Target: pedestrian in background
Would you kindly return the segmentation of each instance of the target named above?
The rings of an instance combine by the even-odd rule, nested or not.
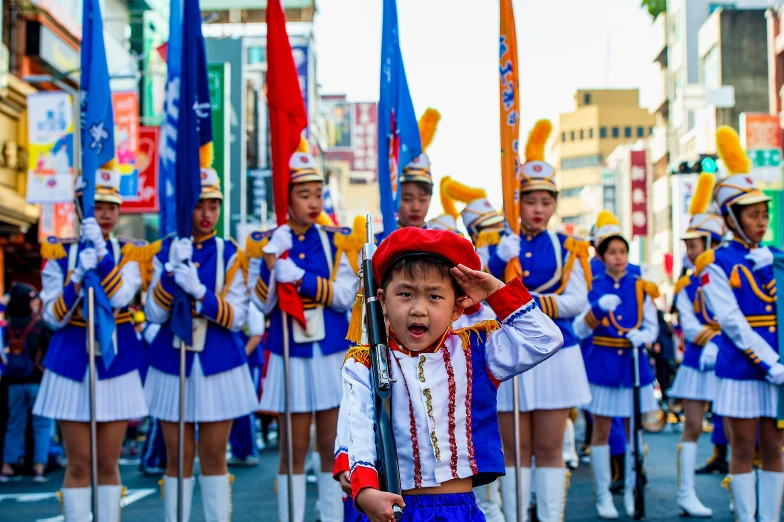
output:
[[[670,322],[665,318],[664,314],[661,310],[657,310],[657,315],[659,327],[659,334],[657,340],[653,345],[652,354],[655,364],[656,378],[660,386],[663,397],[666,399],[673,382],[675,355],[675,334]]]
[[[5,436],[2,471],[0,475],[0,482],[20,481],[23,475],[14,470],[25,450],[25,434],[28,417],[37,397],[43,373],[42,362],[51,336],[51,332],[38,314],[39,306],[35,306],[38,296],[36,290],[26,284],[16,283],[12,285],[7,311],[7,325],[4,331],[4,346],[7,347],[5,377],[8,387],[8,418]],[[32,419],[34,446],[33,459],[34,482],[41,483],[46,482],[45,470],[48,459],[52,428],[51,420],[34,414]]]

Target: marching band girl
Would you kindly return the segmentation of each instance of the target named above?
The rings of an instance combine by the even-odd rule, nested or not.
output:
[[[193,213],[193,238],[164,239],[160,252],[153,261],[152,293],[146,302],[146,314],[149,321],[163,325],[150,345],[150,365],[145,386],[151,416],[161,420],[168,458],[166,474],[162,480],[166,522],[177,520],[177,463],[178,447],[180,342],[171,329],[171,309],[177,285],[191,298],[193,321],[193,345],[187,347],[186,363],[183,509],[183,520],[189,520],[194,485],[193,466],[196,448],[195,429],[199,425],[198,447],[201,472],[200,480],[205,520],[215,522],[229,520],[231,489],[226,459],[226,448],[233,419],[246,415],[257,409],[258,403],[248,367],[244,345],[239,334],[246,322],[249,298],[246,284],[247,262],[243,253],[233,242],[217,237],[215,227],[220,213],[223,196],[220,190],[220,181],[215,170],[203,166],[201,172],[201,197]],[[204,164],[212,164],[206,153]]]
[[[291,517],[288,512],[287,454],[281,450],[277,485],[279,517],[281,521],[302,522],[304,515],[306,484],[304,462],[310,446],[310,423],[315,412],[317,431],[317,446],[321,464],[318,480],[320,516],[321,522],[343,522],[343,512],[340,487],[333,479],[334,449],[338,411],[342,394],[341,366],[349,345],[345,338],[348,327],[347,313],[354,303],[357,288],[358,252],[364,239],[357,241],[348,234],[351,230],[326,227],[315,224],[323,208],[322,192],[325,178],[316,170],[314,157],[307,153],[306,144],[290,158],[289,222],[270,232],[255,232],[249,237],[247,251],[251,259],[252,300],[271,321],[268,344],[271,353],[261,404],[261,410],[279,413],[281,430],[280,447],[286,448],[283,345],[289,342],[290,366],[293,460],[293,503],[295,511]],[[294,283],[305,310],[306,325],[301,325],[281,310],[278,285]]]
[[[630,418],[633,414],[633,349],[643,349],[658,338],[658,322],[656,308],[652,299],[658,297],[658,288],[643,280],[631,270],[628,261],[628,246],[615,216],[603,210],[597,218],[595,242],[598,255],[604,263],[606,270],[593,278],[593,287],[588,296],[590,308],[574,320],[575,333],[582,339],[593,335],[592,345],[587,354],[585,365],[593,399],[586,408],[592,415],[594,424],[592,433],[591,460],[595,483],[597,512],[601,519],[617,519],[618,515],[609,488],[611,482],[609,437],[613,417]],[[639,364],[642,401],[640,406],[643,413],[657,410],[657,405],[653,393],[653,374],[645,356],[640,356]],[[632,445],[628,443],[625,464],[624,506],[628,516],[634,516],[634,481]]]
[[[718,129],[716,136],[717,148],[730,176],[718,182],[713,197],[735,239],[714,250],[709,250],[697,259],[696,266],[707,307],[714,313],[723,335],[711,339],[719,348],[716,364],[717,387],[713,411],[723,416],[728,424],[732,449],[729,488],[737,519],[741,522],[753,521],[757,512],[760,521],[779,521],[784,490],[784,475],[782,467],[782,431],[777,426],[778,386],[784,384],[784,366],[779,361],[776,308],[776,286],[772,266],[774,248],[759,246],[769,224],[768,203],[771,199],[757,188],[749,174],[749,161],[734,130],[726,126]],[[762,459],[759,483],[752,469],[752,461],[757,439]]]
[[[90,519],[91,508],[90,421],[88,355],[86,349],[86,319],[82,312],[86,294],[81,286],[86,272],[94,269],[114,311],[115,321],[115,358],[107,368],[96,341],[96,360],[97,482],[98,520],[109,522],[118,522],[120,518],[121,487],[118,463],[128,420],[143,417],[147,412],[139,370],[144,364],[144,351],[131,322],[128,306],[141,287],[144,268],[149,266],[154,250],[140,242],[111,235],[119,217],[119,210],[122,200],[119,194],[120,172],[106,164],[96,174],[95,217],[82,221],[81,241],[62,241],[50,237],[41,249],[45,263],[42,273],[43,318],[55,330],[44,363],[46,368],[33,413],[58,420],[68,458],[61,497],[66,522],[81,522]]]
[[[669,396],[683,399],[685,424],[678,450],[678,478],[679,488],[677,502],[679,508],[690,517],[712,517],[712,510],[704,506],[697,497],[694,482],[698,438],[701,434],[706,404],[714,400],[715,384],[714,370],[719,346],[711,340],[720,334],[718,325],[706,305],[699,283],[699,278],[690,271],[677,282],[675,289],[675,303],[687,345],[684,357]],[[704,251],[718,247],[726,230],[721,216],[705,213],[710,202],[714,176],[706,173],[701,175],[691,203],[690,213],[692,217],[688,228],[681,238],[685,241],[687,255],[692,264]]]
[[[520,427],[521,481],[523,486],[522,509],[526,513],[530,500],[531,478],[531,457],[535,457],[535,480],[537,492],[537,517],[544,522],[563,519],[568,473],[563,458],[563,438],[571,408],[587,404],[591,397],[579,343],[571,325],[573,318],[587,307],[587,281],[590,277],[587,243],[547,229],[555,210],[558,194],[554,180],[555,174],[553,167],[544,162],[544,146],[551,130],[550,121],[540,120],[531,132],[526,148],[526,163],[521,167],[520,206],[521,234],[505,236],[489,258],[488,267],[496,277],[503,278],[508,266],[513,267],[517,261],[522,270],[517,274],[532,291],[538,305],[559,327],[564,337],[564,347],[550,359],[522,376],[520,390]],[[499,413],[499,422],[504,443],[507,466],[511,466],[514,453],[514,414],[511,382],[505,382],[499,390]],[[507,519],[515,507],[514,468],[508,467],[502,483]]]

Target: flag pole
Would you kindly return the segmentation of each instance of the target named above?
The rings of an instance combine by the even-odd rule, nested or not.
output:
[[[89,394],[90,422],[90,455],[91,477],[91,509],[94,522],[98,522],[98,512],[97,481],[98,473],[97,450],[97,430],[96,407],[96,366],[95,325],[94,302],[95,296],[93,287],[87,288],[88,310],[87,346],[89,362],[89,374],[88,378]]]
[[[520,444],[519,391],[519,375],[513,376],[513,406],[514,416],[513,420],[514,438],[514,459],[515,475],[516,501],[516,522],[523,522],[524,516],[522,502],[522,484],[520,478],[521,465]]]
[[[292,429],[292,417],[290,399],[290,351],[288,331],[288,314],[282,311],[282,317],[284,380],[284,392],[285,396],[284,400],[287,462],[287,480],[288,496],[287,500],[288,506],[289,521],[293,520],[293,509],[294,505],[293,498],[293,452]]]
[[[183,517],[183,509],[184,505],[183,498],[184,476],[184,441],[185,419],[185,391],[186,345],[184,341],[180,341],[179,358],[179,405],[178,428],[177,481],[177,522],[184,522]]]

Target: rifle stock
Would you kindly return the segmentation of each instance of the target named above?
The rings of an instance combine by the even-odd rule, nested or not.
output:
[[[377,297],[377,288],[373,276],[371,262],[375,247],[372,215],[366,214],[366,227],[367,241],[363,248],[360,274],[364,299],[364,307],[367,336],[371,357],[371,387],[374,393],[374,426],[377,460],[376,464],[381,490],[398,495],[401,494],[399,470],[394,436],[390,414],[391,410],[391,389],[390,356],[387,338],[386,326],[381,304]],[[402,509],[395,505],[395,518],[399,521],[402,517]]]

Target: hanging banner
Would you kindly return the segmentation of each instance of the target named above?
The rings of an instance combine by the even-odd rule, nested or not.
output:
[[[631,177],[631,206],[632,228],[632,237],[638,236],[647,237],[648,229],[647,179],[647,163],[645,151],[630,151]]]
[[[74,129],[73,120],[74,108],[71,96],[63,92],[47,92],[27,95],[28,117],[28,169],[26,198],[28,203],[72,203],[74,199],[74,150],[73,135]]]
[[[230,78],[231,65],[227,62],[208,63],[208,83],[210,96],[213,132],[213,146],[214,154],[213,167],[216,171],[221,182],[221,190],[227,196],[230,192],[230,156],[228,148],[229,142],[226,137],[230,135]],[[231,198],[226,197],[216,227],[218,237],[226,238],[230,237]]]
[[[505,217],[514,232],[519,231],[519,203],[520,170],[518,153],[519,147],[519,95],[517,47],[515,21],[512,0],[500,0],[500,32],[499,65],[501,159],[503,203]]]
[[[158,195],[158,171],[159,167],[158,154],[158,147],[159,127],[149,127],[143,126],[139,128],[138,152],[137,156],[138,160],[137,166],[138,174],[137,192],[132,199],[123,196],[123,204],[121,208],[121,213],[126,214],[155,213],[160,210]]]
[[[120,173],[120,193],[124,203],[137,200],[139,190],[139,171],[137,163],[137,155],[139,148],[139,101],[137,92],[112,92],[112,103],[114,116],[115,138],[115,153]]]
[[[38,234],[39,242],[43,242],[50,237],[54,237],[63,239],[76,237],[76,226],[75,209],[73,203],[58,203],[56,204],[42,204],[39,220],[39,229]]]

